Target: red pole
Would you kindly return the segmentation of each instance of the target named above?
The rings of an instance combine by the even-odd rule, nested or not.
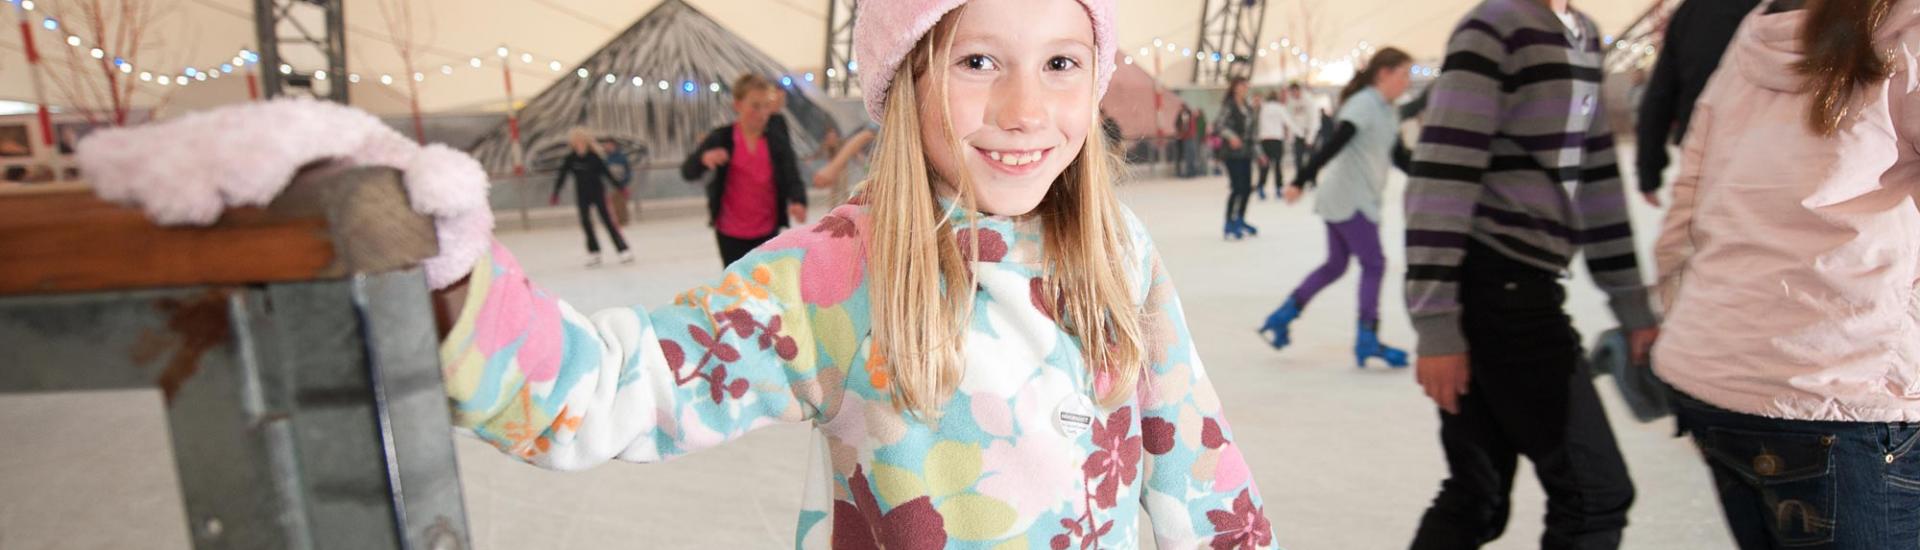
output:
[[[511,62],[502,57],[502,72],[507,102],[507,109],[510,138],[514,149],[512,153],[514,165],[514,176],[525,176],[525,168],[522,156],[519,151],[520,145],[520,133],[517,118],[517,109],[514,105],[514,98],[510,70]]]
[[[417,80],[409,83],[408,88],[413,127],[418,144],[425,145],[423,123],[418,100],[418,87],[419,83]],[[408,52],[406,66],[409,75],[415,74],[410,52]]]
[[[256,101],[260,99],[260,95],[256,73],[248,70],[245,75],[250,100]]]
[[[51,124],[50,111],[45,99],[39,66],[39,56],[28,20],[24,10],[16,5],[16,9],[19,16],[22,39],[37,102],[37,118],[44,146],[52,146],[55,142]]]

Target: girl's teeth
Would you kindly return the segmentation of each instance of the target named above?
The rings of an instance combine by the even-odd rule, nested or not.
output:
[[[1024,154],[1004,153],[993,151],[989,151],[985,154],[991,159],[1010,166],[1020,166],[1037,162],[1042,158],[1043,152],[1038,151]]]

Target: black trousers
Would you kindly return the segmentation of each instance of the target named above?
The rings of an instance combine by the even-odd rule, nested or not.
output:
[[[1261,153],[1267,162],[1259,166],[1258,176],[1253,180],[1253,188],[1257,190],[1265,188],[1270,171],[1272,175],[1276,190],[1285,188],[1286,183],[1282,168],[1282,164],[1285,157],[1283,140],[1260,140]]]
[[[766,236],[752,239],[741,239],[728,236],[715,231],[715,235],[724,268],[731,265],[761,245],[771,240],[776,234],[770,234]]]
[[[1471,378],[1457,415],[1441,413],[1441,438],[1451,474],[1421,521],[1412,549],[1474,549],[1501,536],[1509,517],[1511,488],[1518,456],[1531,460],[1548,498],[1542,549],[1616,549],[1635,493],[1602,406],[1581,360],[1579,338],[1562,308],[1566,294],[1554,274],[1513,260],[1474,242],[1461,269],[1462,324],[1470,347]]]
[[[1248,204],[1248,200],[1252,192],[1252,168],[1253,160],[1250,156],[1246,158],[1231,158],[1223,159],[1222,163],[1227,170],[1230,186],[1230,193],[1227,204],[1226,217],[1227,221],[1243,220]]]
[[[590,215],[590,209],[596,210],[618,252],[626,252],[628,246],[611,216],[607,202],[607,194],[602,186],[590,186],[580,185],[581,191],[576,193],[576,204],[579,220],[586,237],[587,250],[591,254],[598,254],[600,249]]]

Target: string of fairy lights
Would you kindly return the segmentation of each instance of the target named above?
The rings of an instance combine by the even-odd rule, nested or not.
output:
[[[107,61],[121,73],[152,86],[185,86],[256,68],[260,61],[259,53],[245,48],[239,49],[229,58],[210,63],[158,70],[151,67],[141,67],[77,33],[64,30],[64,25],[55,17],[38,14],[35,0],[4,0],[38,17],[39,28],[93,59]],[[374,82],[391,87],[409,77],[416,82],[424,82],[430,78],[455,76],[462,70],[498,70],[503,64],[511,68],[515,60],[528,69],[543,63],[550,73],[564,73],[570,65],[549,56],[538,56],[529,51],[516,51],[502,44],[488,55],[470,55],[464,64],[450,62],[441,64],[436,70],[421,70],[408,74],[404,72],[366,73],[350,72],[344,76],[349,83]],[[661,78],[657,76],[607,73],[595,73],[584,67],[572,67],[572,73],[579,79],[598,78],[608,85],[621,84],[661,91],[677,91],[690,95],[700,92],[721,93],[725,87],[722,82],[685,78]],[[289,75],[298,72],[319,81],[342,77],[323,70],[302,71],[289,64],[283,63],[271,69]],[[783,86],[792,87],[802,82],[813,83],[820,77],[812,72],[781,75],[778,79]],[[839,68],[826,68],[827,78],[839,77]],[[849,75],[857,70],[857,63],[849,63],[845,69]],[[496,63],[487,63],[488,58],[498,59]]]
[[[260,58],[256,52],[242,48],[229,58],[213,63],[159,70],[140,67],[76,33],[64,31],[62,23],[52,16],[40,15],[39,28],[58,37],[63,43],[97,60],[108,60],[121,73],[155,86],[183,86],[223,77],[258,65]],[[1259,59],[1277,55],[1295,57],[1310,74],[1316,71],[1326,80],[1344,80],[1376,50],[1370,41],[1360,40],[1345,56],[1328,59],[1314,56],[1290,38],[1284,36],[1259,48],[1255,54]],[[587,68],[574,66],[571,72],[579,79],[599,79],[606,85],[628,84],[634,87],[694,94],[704,90],[710,93],[721,93],[725,87],[720,81],[705,82],[695,79],[593,72]],[[1131,65],[1162,53],[1182,59],[1232,63],[1241,60],[1236,54],[1198,50],[1156,37],[1134,49],[1124,49],[1122,62]],[[368,80],[390,86],[406,78],[422,83],[430,78],[455,76],[462,69],[461,64],[447,62],[432,71],[416,71],[409,74],[351,72],[344,76],[351,84]],[[515,59],[528,68],[537,66],[541,60],[551,73],[564,73],[570,65],[559,60],[503,45],[494,49],[492,57],[510,68]],[[792,87],[802,82],[813,83],[820,77],[814,71],[784,75],[778,79],[783,86]],[[1646,54],[1655,47],[1649,43],[1626,44],[1607,36],[1604,41],[1608,47]],[[828,80],[857,73],[858,63],[849,61],[844,67],[828,67],[823,70]],[[502,67],[486,63],[487,55],[473,55],[463,64],[465,70],[488,70]],[[1437,77],[1440,68],[1416,63],[1412,70],[1415,77]],[[38,14],[35,0],[3,0],[26,12]],[[321,70],[301,73],[320,81],[340,77]],[[290,75],[296,72],[296,67],[284,63],[273,69]]]

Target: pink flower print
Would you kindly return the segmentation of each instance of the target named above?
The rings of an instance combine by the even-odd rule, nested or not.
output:
[[[1217,533],[1211,541],[1211,549],[1222,550],[1263,547],[1272,544],[1271,527],[1261,508],[1253,506],[1249,490],[1243,490],[1233,502],[1231,510],[1215,510],[1207,512],[1207,516]]]
[[[857,466],[847,483],[856,502],[835,501],[833,542],[832,547],[836,549],[906,549],[911,550],[944,548],[947,540],[943,518],[932,505],[930,498],[923,496],[898,505],[883,514],[861,466]]]
[[[962,257],[972,257],[975,238],[979,241],[979,256],[977,261],[990,263],[1003,261],[1008,251],[1008,246],[1002,235],[998,232],[990,230],[975,228],[968,228],[957,232],[955,240]]]
[[[1218,492],[1225,492],[1244,485],[1249,479],[1249,470],[1241,453],[1235,445],[1229,444],[1222,448],[1214,470],[1213,491]]]
[[[1025,529],[1030,521],[1059,505],[1061,496],[1074,494],[1079,491],[1080,473],[1054,466],[1080,457],[1080,453],[1070,440],[1060,437],[1049,428],[1045,431],[1030,432],[1010,442],[1003,440],[993,441],[983,452],[983,461],[991,469],[974,487],[978,493],[1005,503],[1013,508],[1017,517],[1015,529]]]
[[[865,256],[863,235],[868,229],[865,216],[859,216],[857,220],[835,212],[823,218],[812,229],[802,260],[800,282],[802,299],[805,303],[822,307],[831,307],[847,300],[859,285],[863,276]]]
[[[1228,443],[1218,422],[1213,418],[1209,417],[1204,419],[1202,434],[1202,442],[1203,446],[1209,449],[1218,449]]]
[[[1171,422],[1159,417],[1144,417],[1142,422],[1143,448],[1149,453],[1155,455],[1164,455],[1172,451],[1175,444],[1175,427]]]
[[[538,289],[527,279],[510,252],[495,241],[492,252],[495,273],[477,317],[474,342],[480,353],[492,356],[519,342],[515,362],[529,382],[551,381],[558,373],[564,348],[564,330],[557,301]]]
[[[980,428],[988,434],[997,437],[1011,437],[1013,433],[1013,424],[1012,413],[1007,399],[988,393],[977,393],[969,397],[973,419]]]
[[[1111,414],[1104,422],[1096,421],[1092,431],[1093,442],[1097,448],[1083,463],[1083,472],[1089,482],[1099,478],[1099,484],[1094,493],[1095,503],[1101,509],[1113,508],[1116,504],[1118,490],[1121,485],[1131,485],[1138,474],[1138,465],[1141,457],[1142,443],[1140,436],[1127,436],[1131,430],[1131,407],[1122,407]]]

